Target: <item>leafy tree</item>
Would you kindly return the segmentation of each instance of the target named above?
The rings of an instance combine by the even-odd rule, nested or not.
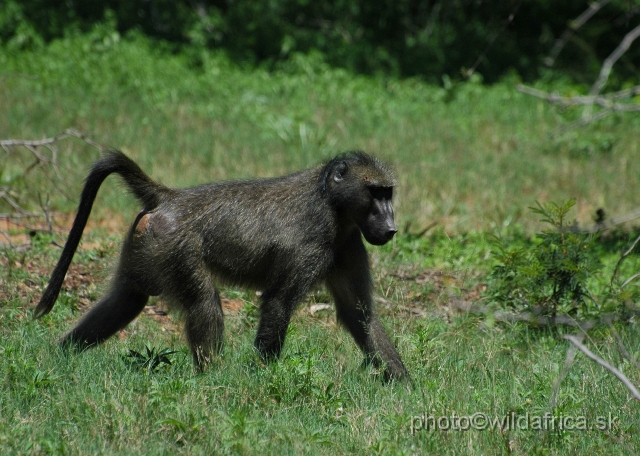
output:
[[[336,0],[321,2],[302,0],[272,0],[266,1],[240,0],[133,0],[125,2],[114,0],[77,1],[5,0],[0,12],[0,42],[20,49],[35,46],[68,33],[85,32],[111,14],[120,34],[135,30],[169,43],[178,50],[190,47],[223,48],[236,59],[244,62],[274,64],[297,52],[319,51],[328,63],[364,73],[380,73],[401,76],[418,76],[439,83],[443,74],[455,79],[478,61],[477,69],[488,83],[494,81],[515,69],[524,79],[538,78],[542,62],[555,40],[587,6],[585,0],[570,0],[561,2],[529,0],[506,2],[486,2],[466,0],[382,0],[374,2],[359,0]],[[585,25],[573,41],[571,51],[562,53],[555,65],[578,79],[597,71],[600,63],[640,19],[640,6],[636,1],[612,0]],[[619,70],[623,78],[637,77],[640,50],[636,49],[629,52]]]

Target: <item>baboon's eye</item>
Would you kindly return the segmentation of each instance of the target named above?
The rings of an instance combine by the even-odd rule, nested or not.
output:
[[[379,200],[388,199],[388,200],[392,199],[393,187],[369,187],[370,193],[374,199]]]

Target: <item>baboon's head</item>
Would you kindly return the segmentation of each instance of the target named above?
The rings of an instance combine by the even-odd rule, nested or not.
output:
[[[337,157],[332,160],[326,165],[322,174],[323,182],[323,190],[342,217],[356,224],[364,236],[367,242],[374,245],[382,245],[391,240],[397,231],[392,204],[393,189],[396,184],[393,174],[383,163],[361,151],[353,151]]]

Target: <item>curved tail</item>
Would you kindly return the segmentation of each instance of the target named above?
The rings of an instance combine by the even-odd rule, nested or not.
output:
[[[60,258],[53,272],[43,295],[36,307],[32,318],[37,319],[50,312],[59,294],[64,278],[79,244],[83,232],[87,222],[98,191],[103,181],[111,174],[116,173],[122,176],[130,190],[144,205],[145,210],[150,210],[158,206],[163,199],[172,190],[155,182],[143,172],[137,164],[120,151],[111,150],[104,157],[94,163],[85,181],[85,185],[81,194],[78,211]]]

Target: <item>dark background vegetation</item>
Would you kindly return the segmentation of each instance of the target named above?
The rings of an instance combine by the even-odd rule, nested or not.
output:
[[[514,70],[527,82],[545,75],[542,62],[555,40],[588,5],[584,0],[522,0],[518,1],[444,0],[337,0],[317,2],[305,0],[130,0],[100,0],[90,1],[68,0],[4,0],[0,13],[0,40],[18,48],[29,48],[70,33],[85,33],[94,25],[107,19],[123,34],[134,31],[162,40],[173,51],[191,51],[194,65],[199,65],[198,48],[222,48],[237,62],[272,66],[286,60],[294,52],[318,51],[330,64],[366,74],[381,73],[404,77],[416,76],[432,82],[442,82],[442,77],[458,79],[474,64],[479,56],[484,56],[477,68],[487,82],[494,82]],[[554,68],[571,76],[578,82],[591,82],[602,61],[637,23],[640,4],[634,0],[614,0],[589,20],[562,53]],[[640,50],[637,46],[625,55],[617,68],[618,84],[637,76]]]

